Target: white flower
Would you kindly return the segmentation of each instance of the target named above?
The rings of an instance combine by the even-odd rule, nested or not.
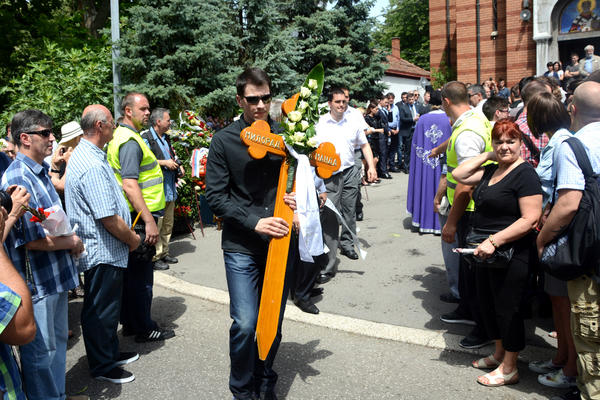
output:
[[[297,122],[301,120],[302,118],[302,114],[298,111],[290,111],[288,115],[288,119],[293,122]]]
[[[303,111],[307,109],[309,105],[307,101],[301,100],[298,104],[297,108],[299,109],[297,110]]]
[[[310,97],[311,94],[311,90],[309,88],[302,86],[304,87],[301,87],[300,95],[302,98],[306,98]]]
[[[296,124],[293,122],[289,122],[287,123],[288,129],[288,131],[293,132],[294,132]]]
[[[200,191],[201,189],[201,187],[200,186],[196,186],[194,187],[195,191]]]
[[[316,148],[318,144],[317,140],[314,136],[307,141],[307,145],[311,147]]]
[[[309,89],[316,90],[318,88],[318,84],[317,80],[311,79],[310,78],[307,85]]]
[[[301,131],[305,131],[309,128],[310,124],[306,120],[302,120],[300,123],[300,127]]]
[[[296,141],[304,139],[305,135],[305,133],[303,132],[296,132],[294,135],[294,140],[296,140]]]

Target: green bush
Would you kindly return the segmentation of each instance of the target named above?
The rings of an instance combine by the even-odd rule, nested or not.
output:
[[[7,105],[0,115],[0,132],[4,133],[6,124],[9,123],[14,114],[25,109],[33,108],[41,110],[53,118],[55,127],[59,127],[68,121],[80,119],[82,112],[86,105],[100,103],[112,110],[112,71],[110,49],[108,45],[65,50],[55,43],[45,39],[43,45],[37,54],[33,54],[22,76],[12,78],[7,86],[0,88],[0,94],[8,99]]]

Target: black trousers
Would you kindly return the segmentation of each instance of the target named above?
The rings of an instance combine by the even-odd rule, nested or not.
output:
[[[144,259],[138,256],[134,253],[130,253],[127,268],[124,274],[123,294],[121,310],[121,321],[124,330],[137,334],[144,334],[158,327],[151,317],[151,309],[153,293],[153,262],[149,259]]]
[[[322,267],[326,265],[328,261],[328,256],[324,254],[313,258],[314,262],[312,263],[299,260],[298,264],[295,266],[293,288],[294,299],[301,301],[309,301],[311,289],[315,286],[316,280]]]
[[[388,137],[385,133],[380,133],[378,142],[379,150],[379,160],[376,167],[377,173],[379,176],[386,175],[388,172],[387,166],[388,158],[388,146],[387,141]]]
[[[81,315],[82,332],[91,375],[95,377],[104,374],[114,367],[119,355],[119,342],[117,334],[121,304],[121,298],[123,287],[123,278],[125,269],[106,264],[100,264],[84,272],[85,281],[84,286],[85,293]]]

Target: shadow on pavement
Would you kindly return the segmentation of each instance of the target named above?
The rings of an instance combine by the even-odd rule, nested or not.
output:
[[[297,377],[306,382],[308,378],[320,375],[320,371],[314,368],[310,365],[316,361],[329,357],[333,354],[331,351],[317,348],[321,340],[313,340],[304,344],[292,342],[282,342],[278,351],[274,367],[275,371],[281,371],[278,379],[277,390],[277,395],[281,398],[286,398],[294,381]]]
[[[190,253],[194,253],[196,249],[195,242],[190,234],[185,236],[178,236],[176,240],[169,243],[169,254],[173,257],[178,257],[184,254]],[[187,239],[185,240],[178,240],[180,239]]]
[[[121,393],[121,385],[96,380],[90,377],[87,356],[82,356],[72,368],[67,371],[66,376],[67,388],[71,394],[83,393],[94,399],[111,399],[119,397]],[[163,328],[174,329],[176,334],[178,326],[176,322],[185,312],[187,308],[184,297],[176,296],[172,297],[153,297],[152,312],[154,317],[160,315],[160,320],[154,320]],[[123,337],[119,328],[120,351],[136,351],[142,356],[159,349],[164,346],[164,341],[141,343],[136,343],[133,336]],[[74,337],[69,340],[68,347],[73,347],[81,338],[80,315],[83,302],[79,300],[69,303],[69,313],[70,329],[73,329]]]

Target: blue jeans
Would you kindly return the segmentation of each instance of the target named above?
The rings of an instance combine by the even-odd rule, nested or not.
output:
[[[281,340],[281,323],[285,309],[287,294],[287,278],[283,292],[278,331],[268,356],[264,362],[258,358],[258,351],[255,338],[255,333],[266,261],[266,256],[256,256],[225,251],[224,256],[226,275],[230,300],[230,315],[233,320],[230,330],[230,354],[231,368],[229,384],[230,389],[236,399],[251,399],[255,393],[273,391],[278,377],[272,368],[273,362]],[[297,255],[297,243],[295,251],[290,249],[289,260],[294,260]],[[286,273],[286,279],[292,270],[289,261]],[[294,249],[294,240],[289,248]]]
[[[37,331],[34,339],[31,343],[21,346],[20,350],[23,372],[25,392],[29,400],[65,400],[66,349],[68,336],[67,311],[68,300],[66,291],[61,293],[50,295],[34,301],[33,308]]]

